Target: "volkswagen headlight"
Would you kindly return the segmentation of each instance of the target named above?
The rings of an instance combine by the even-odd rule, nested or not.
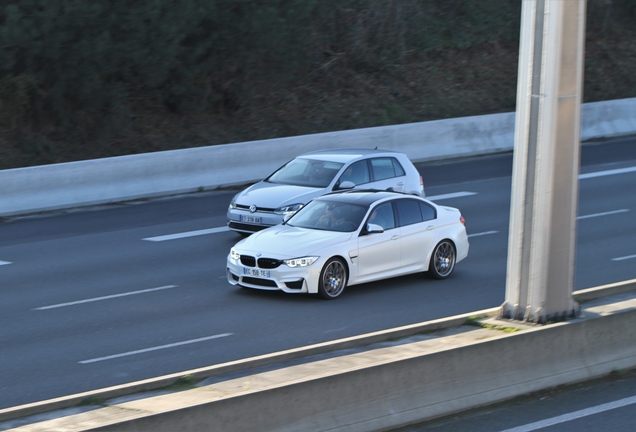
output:
[[[304,257],[300,258],[288,259],[283,261],[287,266],[292,268],[301,267],[306,267],[311,265],[319,258],[314,256],[315,257]]]
[[[229,205],[229,209],[235,209],[236,207],[236,199],[238,195],[237,193],[232,199]]]
[[[279,207],[275,209],[274,213],[276,214],[283,215],[293,214],[305,206],[304,205],[303,203],[296,203],[298,204],[293,204]]]

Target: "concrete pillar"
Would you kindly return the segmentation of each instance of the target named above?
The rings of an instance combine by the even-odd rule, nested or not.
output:
[[[574,281],[576,218],[578,203],[578,180],[580,153],[580,120],[584,55],[585,19],[585,0],[522,0],[522,10],[511,207],[506,287],[506,299],[500,310],[500,317],[542,323],[567,319],[578,314],[578,307],[572,298]]]

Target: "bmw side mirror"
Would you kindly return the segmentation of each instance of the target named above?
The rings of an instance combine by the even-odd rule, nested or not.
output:
[[[366,229],[367,233],[371,234],[372,233],[383,233],[384,231],[383,227],[379,225],[371,223],[368,223]]]

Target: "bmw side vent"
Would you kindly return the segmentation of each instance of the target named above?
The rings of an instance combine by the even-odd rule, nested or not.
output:
[[[301,289],[303,286],[304,279],[299,279],[301,280],[295,281],[285,282],[285,284],[288,288],[293,289]]]

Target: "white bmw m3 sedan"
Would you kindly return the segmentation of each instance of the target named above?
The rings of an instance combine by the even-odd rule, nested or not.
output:
[[[231,250],[227,258],[227,279],[230,284],[248,288],[267,290],[281,290],[288,293],[303,293],[316,294],[326,299],[334,299],[341,295],[347,286],[414,273],[424,272],[436,279],[449,278],[457,263],[467,257],[469,246],[464,219],[458,209],[439,205],[420,197],[396,192],[369,190],[351,190],[346,192],[333,193],[316,198],[282,223],[255,233],[237,243]]]

